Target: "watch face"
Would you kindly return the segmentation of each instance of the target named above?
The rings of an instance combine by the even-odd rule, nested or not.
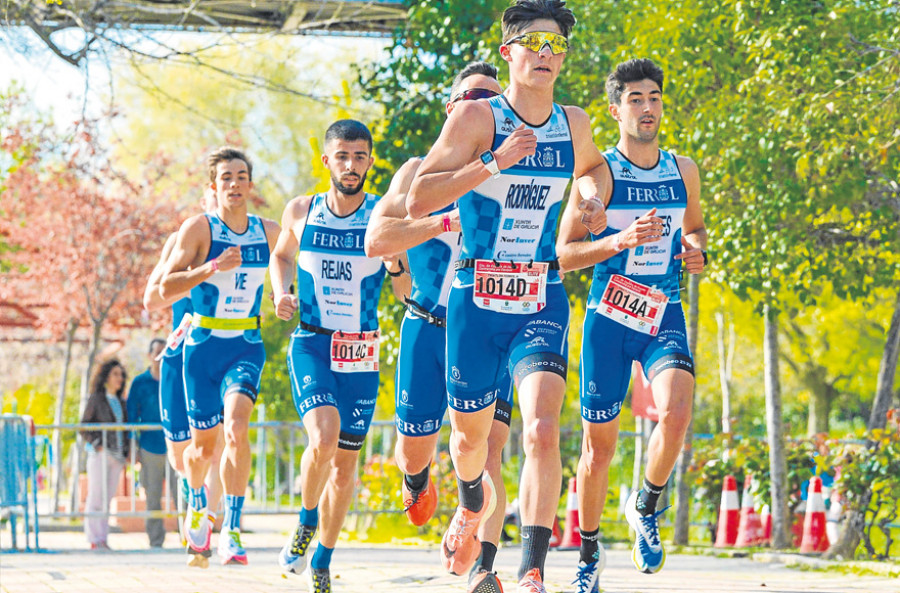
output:
[[[486,151],[480,155],[481,161],[486,165],[495,159],[493,155],[490,151]]]

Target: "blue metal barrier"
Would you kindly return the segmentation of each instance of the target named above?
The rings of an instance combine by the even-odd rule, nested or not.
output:
[[[0,414],[0,509],[10,509],[9,520],[11,531],[13,550],[17,549],[17,511],[22,513],[25,524],[25,550],[32,551],[30,534],[34,533],[34,549],[39,550],[39,533],[37,507],[37,484],[36,480],[34,440],[32,433],[33,424],[30,418],[23,416]]]

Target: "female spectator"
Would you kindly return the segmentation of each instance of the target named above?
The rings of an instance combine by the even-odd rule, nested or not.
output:
[[[81,433],[86,441],[88,490],[85,508],[86,512],[108,512],[110,499],[115,493],[129,453],[129,437],[127,431],[92,431],[86,430]],[[124,394],[126,382],[126,371],[118,360],[110,359],[100,365],[91,381],[89,397],[81,423],[122,423],[126,421]],[[92,550],[108,550],[107,538],[109,529],[108,517],[87,516],[84,523],[86,536]]]

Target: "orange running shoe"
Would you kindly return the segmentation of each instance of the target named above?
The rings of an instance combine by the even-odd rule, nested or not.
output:
[[[533,568],[528,571],[518,583],[517,593],[547,593],[543,583],[539,568]]]
[[[459,576],[464,574],[473,566],[481,551],[481,546],[476,534],[481,521],[492,514],[496,505],[496,496],[494,487],[488,473],[484,472],[482,480],[482,485],[484,492],[484,500],[481,511],[475,512],[460,506],[458,507],[442,540],[441,551],[441,561],[445,569],[452,574]]]
[[[415,493],[411,492],[405,479],[401,479],[402,485],[402,496],[406,514],[412,524],[417,526],[421,526],[425,524],[431,519],[435,512],[437,507],[438,497],[436,487],[430,475],[426,487],[423,491]]]

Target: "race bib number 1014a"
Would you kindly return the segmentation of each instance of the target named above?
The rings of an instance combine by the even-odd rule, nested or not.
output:
[[[655,336],[658,332],[668,300],[667,296],[661,291],[634,281],[619,275],[612,275],[609,281],[598,306],[596,312],[636,331]]]
[[[332,336],[331,347],[331,370],[335,372],[354,372],[379,371],[379,348],[380,342],[378,330],[366,332],[352,333],[335,332]]]
[[[537,262],[530,264],[523,262],[494,262],[490,260],[476,260],[475,267],[473,301],[480,308],[504,313],[523,314],[531,314],[542,310],[546,304],[546,287],[548,264],[544,262]]]

